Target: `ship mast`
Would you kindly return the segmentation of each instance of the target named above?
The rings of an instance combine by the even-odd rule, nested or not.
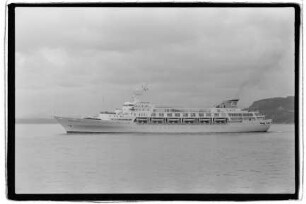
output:
[[[142,84],[140,88],[136,88],[133,92],[133,97],[132,95],[133,101],[133,103],[136,103],[140,101],[139,97],[143,95],[143,94],[149,90],[148,87],[149,86],[145,83],[143,84]]]

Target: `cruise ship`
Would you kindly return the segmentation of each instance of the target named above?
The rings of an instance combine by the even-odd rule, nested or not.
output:
[[[272,119],[265,119],[265,116],[258,112],[252,112],[239,109],[237,106],[239,99],[234,99],[226,100],[214,107],[208,108],[181,108],[166,106],[155,105],[148,102],[139,101],[139,95],[148,90],[144,87],[139,93],[134,93],[133,102],[125,102],[121,108],[111,112],[107,111],[100,112],[97,116],[79,118],[63,117],[55,116],[55,119],[63,126],[67,133],[133,133],[137,132],[144,133],[215,133],[222,132],[227,133],[236,132],[266,132],[272,123]]]

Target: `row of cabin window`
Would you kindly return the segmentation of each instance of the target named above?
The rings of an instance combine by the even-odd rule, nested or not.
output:
[[[142,111],[150,111],[150,109],[141,108],[137,108],[133,110]]]
[[[168,117],[181,117],[181,114],[182,114],[182,117],[197,117],[197,114],[195,113],[153,113],[150,115],[153,117],[164,117],[166,115]],[[223,116],[221,117],[226,117],[226,114],[224,113],[198,113],[199,118],[200,117],[205,117],[203,116],[209,117],[213,116],[216,117]],[[253,113],[229,113],[227,114],[231,117],[243,117],[241,116],[252,117],[253,115]],[[137,115],[142,116],[146,116],[146,114],[144,113],[140,113]],[[134,115],[136,116],[137,114],[135,113]]]
[[[149,108],[151,107],[145,106],[133,106],[136,108]]]
[[[250,116],[248,117],[253,116],[253,113],[242,113],[244,114],[240,113],[228,113],[228,114],[230,117],[241,116],[239,117],[244,116]]]
[[[193,110],[189,110],[185,109],[187,110],[177,109],[153,109],[153,112],[160,113],[165,113],[166,111],[166,113],[170,112],[174,113],[172,112],[181,112],[179,113],[184,112],[190,112]],[[207,111],[201,110],[203,111],[199,111],[202,112],[209,112]]]
[[[205,113],[207,114],[201,113],[197,113],[199,114],[193,113],[166,113],[168,114],[162,113],[153,113],[152,112],[151,117],[164,117],[166,115],[168,117],[197,117],[197,115],[200,117],[205,117],[203,116],[209,117],[213,117],[211,116],[218,117],[221,115],[221,116],[226,117],[226,114],[221,114],[217,113],[211,114],[213,113]]]
[[[234,118],[236,117],[232,118],[229,118],[233,121],[237,121],[248,120],[253,121],[251,120],[256,120],[256,118],[254,117],[238,118]]]
[[[159,112],[157,113],[166,112],[182,112],[182,110],[174,109],[154,109],[153,112]]]
[[[229,113],[227,114],[231,117],[239,116],[242,116],[242,114],[240,113]]]
[[[247,116],[252,117],[253,115],[253,113],[243,113],[243,116]]]

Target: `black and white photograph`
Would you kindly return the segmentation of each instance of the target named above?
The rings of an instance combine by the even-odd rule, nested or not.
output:
[[[247,200],[257,195],[283,196],[288,199],[297,199],[299,184],[299,110],[299,8],[298,4],[265,4],[261,5],[235,4],[168,3],[134,4],[125,3],[76,5],[62,4],[16,4],[9,8],[9,54],[8,81],[9,117],[8,149],[13,149],[8,158],[9,167],[13,167],[8,185],[13,185],[13,195],[53,195],[68,194],[72,197],[76,195],[149,195],[169,195],[175,201],[175,195],[215,195],[214,200],[225,200],[217,195],[241,195]],[[14,29],[10,33],[10,23]]]

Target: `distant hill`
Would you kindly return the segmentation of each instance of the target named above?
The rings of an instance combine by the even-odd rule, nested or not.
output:
[[[273,123],[294,123],[294,98],[293,96],[284,97],[284,98],[280,97],[264,99],[253,102],[253,103],[248,109],[251,111],[258,111],[263,114],[267,116],[265,117],[273,120]]]

